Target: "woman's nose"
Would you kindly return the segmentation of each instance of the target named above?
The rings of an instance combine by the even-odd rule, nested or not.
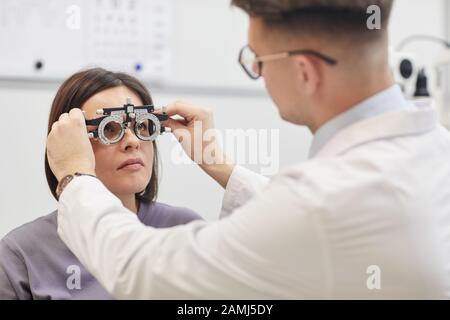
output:
[[[129,128],[126,128],[123,139],[122,139],[121,143],[125,151],[129,149],[139,149],[140,143],[140,141],[133,131]]]

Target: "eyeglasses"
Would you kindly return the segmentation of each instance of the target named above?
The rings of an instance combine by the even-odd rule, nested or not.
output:
[[[311,55],[317,57],[325,62],[330,65],[337,65],[337,60],[328,56],[313,50],[306,49],[289,51],[257,57],[251,48],[247,45],[240,50],[239,54],[238,61],[241,66],[250,78],[256,80],[261,77],[262,71],[263,62],[272,61],[280,59],[287,58],[294,55]]]
[[[140,140],[147,141],[153,141],[162,133],[167,129],[159,123],[168,119],[168,116],[165,112],[165,108],[163,108],[163,114],[158,114],[154,113],[154,105],[135,106],[128,101],[123,107],[98,109],[96,113],[102,117],[84,120],[87,126],[96,126],[95,130],[89,132],[88,137],[94,139],[98,138],[103,144],[107,145],[119,142],[124,136],[126,129],[132,127],[136,135]]]

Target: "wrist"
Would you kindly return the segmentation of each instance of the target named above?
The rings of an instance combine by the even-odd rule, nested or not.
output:
[[[231,162],[227,163],[219,164],[206,164],[200,165],[200,168],[224,188],[226,188],[227,185],[235,166],[235,164]]]
[[[95,174],[85,173],[80,172],[76,172],[72,174],[68,174],[62,178],[61,179],[58,183],[57,187],[55,191],[56,197],[59,202],[59,200],[60,196],[65,189],[70,183],[73,180],[77,177],[84,176],[90,176],[96,178]]]
[[[74,175],[77,173],[79,173],[85,175],[96,176],[95,170],[91,168],[87,168],[79,167],[76,168],[74,167],[58,174],[58,176],[55,175],[59,183],[64,177],[65,177],[69,175]]]

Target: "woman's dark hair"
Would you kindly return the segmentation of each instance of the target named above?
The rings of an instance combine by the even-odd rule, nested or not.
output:
[[[72,108],[81,108],[84,103],[90,98],[96,94],[107,89],[115,87],[123,86],[137,94],[145,105],[153,104],[150,94],[144,85],[137,79],[127,74],[119,72],[113,72],[100,68],[93,68],[87,70],[81,71],[73,75],[64,82],[60,87],[53,101],[49,117],[47,134],[49,133],[54,122],[58,120],[61,114],[69,112]],[[158,162],[157,147],[155,141],[153,141],[154,153],[152,175],[149,183],[143,192],[135,195],[137,199],[150,202],[155,200],[157,196],[158,186]],[[50,167],[45,153],[45,170],[47,182],[52,193],[56,200],[56,190],[58,182]]]

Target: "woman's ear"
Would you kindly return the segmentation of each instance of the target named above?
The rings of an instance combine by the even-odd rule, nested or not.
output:
[[[299,55],[293,57],[298,80],[304,94],[313,95],[318,89],[321,79],[320,64],[312,57],[305,55]]]

